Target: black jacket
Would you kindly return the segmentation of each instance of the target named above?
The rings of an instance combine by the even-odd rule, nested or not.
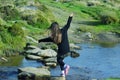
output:
[[[58,55],[63,55],[69,52],[70,52],[70,50],[68,38],[67,31],[70,26],[71,20],[72,22],[72,17],[69,17],[66,25],[61,29],[62,37],[62,42],[58,44],[57,43],[58,49]],[[38,41],[39,43],[42,42],[55,42],[49,37],[47,38],[41,39]]]

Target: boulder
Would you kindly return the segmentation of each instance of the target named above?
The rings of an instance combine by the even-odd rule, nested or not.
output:
[[[30,54],[37,55],[40,51],[41,53],[41,49],[37,48],[35,49],[30,49],[25,51],[25,53]]]
[[[37,77],[35,80],[66,80],[65,77],[55,76],[50,76],[52,77],[45,79],[46,78],[42,79],[41,79]]]
[[[25,68],[19,68],[18,71],[19,72],[18,76],[18,80],[66,80],[65,77],[57,76],[52,76],[50,75],[50,71],[48,69],[50,68],[46,67],[35,68],[33,67],[27,67]]]
[[[8,59],[3,57],[0,57],[0,61],[8,62]]]
[[[38,52],[37,56],[38,55],[42,57],[56,57],[57,53],[53,50],[51,49],[47,49],[45,50],[40,50],[42,51]]]
[[[27,59],[36,60],[43,60],[43,58],[39,56],[33,55],[27,55],[26,57]]]
[[[76,58],[80,56],[80,54],[79,53],[75,51],[71,51],[70,57],[71,55],[72,58]]]
[[[50,77],[50,71],[46,68],[38,68],[30,67],[26,67],[24,68],[19,68],[18,71],[19,72],[18,77],[19,80],[36,80],[36,78],[39,78],[39,80],[48,80],[46,79]]]
[[[46,62],[45,65],[51,67],[56,67],[57,65],[57,63],[53,62]]]
[[[44,59],[44,62],[53,62],[57,63],[57,58],[55,57],[51,57],[53,58],[48,58]]]
[[[66,80],[65,77],[55,76],[53,76],[49,79],[52,80]]]
[[[29,49],[41,49],[39,47],[28,44],[26,44],[26,48]],[[28,46],[27,47],[27,45],[28,45]]]
[[[72,43],[70,43],[70,48],[75,49],[80,49],[80,46],[78,46]]]
[[[24,53],[36,55],[38,55],[36,54],[42,50],[38,47],[34,46],[33,46],[29,44],[26,44],[26,47],[23,49],[25,49]]]
[[[46,66],[52,67],[56,67],[57,65],[57,58],[56,57],[52,57],[50,58],[46,58],[42,60],[43,64]]]

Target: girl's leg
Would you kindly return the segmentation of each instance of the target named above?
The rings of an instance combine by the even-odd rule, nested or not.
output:
[[[63,60],[64,58],[61,56],[57,56],[57,61],[60,66],[62,72],[62,76],[63,76],[67,75],[69,70],[70,66],[64,63]]]
[[[57,61],[60,66],[62,72],[64,69],[65,62],[64,64],[63,60],[65,58],[60,57],[62,56],[57,56]]]

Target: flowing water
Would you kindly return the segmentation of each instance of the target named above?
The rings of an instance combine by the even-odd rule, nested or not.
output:
[[[20,63],[19,64],[19,65],[14,64],[10,65],[8,64],[4,64],[1,66],[0,67],[0,80],[19,80],[17,78],[18,72],[18,68],[27,67],[38,67],[43,65],[41,63],[34,60],[27,60],[24,58],[22,58]],[[4,65],[5,65],[5,66],[4,67]],[[7,65],[8,65],[8,66],[7,67]]]
[[[64,61],[71,66],[70,72],[69,73],[67,77],[67,80],[90,80],[95,79],[102,80],[108,78],[120,78],[120,60],[119,62],[120,56],[120,44],[115,45],[113,44],[108,46],[101,44],[102,45],[92,44],[86,43],[88,44],[80,44],[78,45],[82,47],[82,50],[78,50],[79,54],[80,52],[80,57],[76,58],[67,57]],[[53,69],[53,75],[57,74],[56,73],[56,71],[57,69],[59,72],[59,66],[55,71],[55,69]]]
[[[65,63],[69,64],[71,67],[69,73],[67,77],[67,80],[89,80],[96,79],[100,80],[104,78],[109,78],[111,77],[120,78],[120,63],[119,58],[120,60],[120,44],[105,46],[106,45],[93,44],[89,43],[85,43],[83,44],[79,44],[77,45],[81,46],[82,50],[78,50],[76,51],[80,53],[80,56],[76,58],[67,57],[64,59]],[[29,67],[27,66],[37,67],[42,66],[42,64],[36,61],[31,60],[27,60],[24,58],[23,58],[18,66],[1,66],[0,69],[0,80],[17,80],[17,69],[20,67]],[[60,70],[59,66],[55,67],[57,68],[51,69],[51,75],[59,75],[60,71]]]

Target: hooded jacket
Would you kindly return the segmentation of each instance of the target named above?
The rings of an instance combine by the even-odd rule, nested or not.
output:
[[[71,20],[72,22],[72,17],[69,16],[68,21],[67,19],[67,23],[61,30],[62,35],[62,39],[61,43],[57,44],[58,48],[58,55],[63,55],[69,52],[70,52],[70,50],[68,38],[68,33],[67,32],[70,26]],[[39,44],[41,42],[55,42],[49,37],[46,38],[38,40]]]

